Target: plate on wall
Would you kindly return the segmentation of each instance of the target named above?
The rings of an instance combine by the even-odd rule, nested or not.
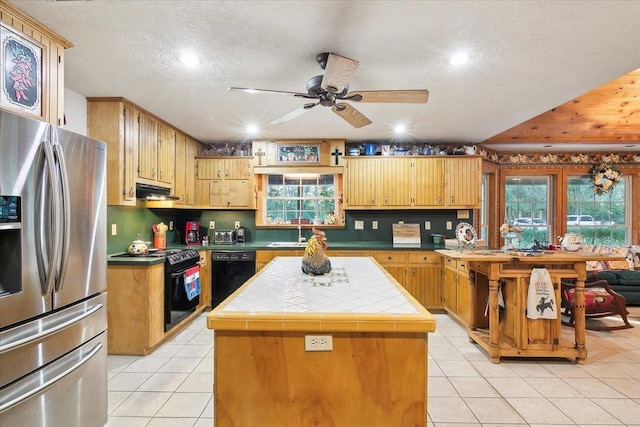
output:
[[[457,240],[460,247],[465,248],[475,248],[478,240],[477,233],[473,226],[465,222],[463,222],[458,224],[456,228],[455,235]]]

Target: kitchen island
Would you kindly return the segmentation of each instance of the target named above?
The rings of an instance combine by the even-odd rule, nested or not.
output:
[[[215,330],[214,347],[214,414],[216,427],[246,425],[349,426],[427,426],[427,389],[428,333],[435,331],[435,319],[388,273],[371,257],[331,257],[333,269],[328,276],[309,276],[301,273],[301,257],[277,257],[207,316],[207,327]]]
[[[456,284],[458,298],[465,301],[464,307],[458,304],[458,320],[463,319],[470,339],[478,344],[487,351],[492,362],[498,363],[501,357],[534,357],[569,358],[580,364],[586,363],[587,351],[585,341],[585,301],[584,290],[587,260],[618,260],[620,256],[585,252],[550,251],[542,254],[520,253],[511,254],[496,250],[459,251],[455,250],[436,250],[443,258],[445,274],[444,295],[448,294],[446,287]],[[532,268],[545,268],[549,272],[553,285],[557,310],[557,319],[531,319],[527,317],[527,297]],[[573,332],[571,340],[562,336],[560,305],[560,282],[565,280],[575,282],[575,325],[574,329],[564,328],[566,332]],[[447,270],[465,271],[465,280],[447,280]],[[501,292],[503,304],[499,304]]]

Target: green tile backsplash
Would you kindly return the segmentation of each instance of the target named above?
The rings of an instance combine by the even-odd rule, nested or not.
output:
[[[255,229],[254,211],[246,210],[195,210],[173,209],[147,209],[140,201],[136,207],[107,206],[107,235],[108,253],[124,252],[140,233],[145,241],[152,241],[152,224],[162,222],[168,225],[170,221],[174,222],[174,231],[167,232],[167,245],[182,244],[183,229],[185,221],[201,221],[201,235],[207,234],[209,221],[215,220],[217,230],[233,229],[236,220],[249,230],[251,241],[296,241],[298,236],[297,229]],[[422,243],[431,243],[431,233],[442,233],[448,238],[454,238],[455,226],[460,222],[472,223],[472,219],[456,220],[456,210],[420,210],[380,211],[366,210],[364,211],[347,211],[345,215],[346,227],[339,229],[325,228],[329,242],[365,241],[392,242],[392,224],[401,221],[420,224]],[[355,221],[364,221],[365,230],[355,230]],[[117,236],[111,236],[111,224],[116,224]],[[431,221],[431,230],[424,230],[424,221]],[[446,230],[446,221],[452,221],[453,230]],[[310,229],[303,229],[303,235],[308,238],[311,234]],[[372,230],[372,221],[378,221],[378,230]]]

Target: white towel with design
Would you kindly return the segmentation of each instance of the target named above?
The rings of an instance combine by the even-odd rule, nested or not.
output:
[[[528,291],[527,308],[527,317],[530,319],[557,319],[557,307],[554,288],[549,272],[544,268],[534,268],[531,273]]]

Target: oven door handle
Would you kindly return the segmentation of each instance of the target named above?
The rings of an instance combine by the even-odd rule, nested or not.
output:
[[[194,265],[178,271],[176,272],[170,273],[170,276],[172,279],[177,278],[185,274],[187,270],[188,270],[196,266],[199,266],[199,264],[194,264]]]

